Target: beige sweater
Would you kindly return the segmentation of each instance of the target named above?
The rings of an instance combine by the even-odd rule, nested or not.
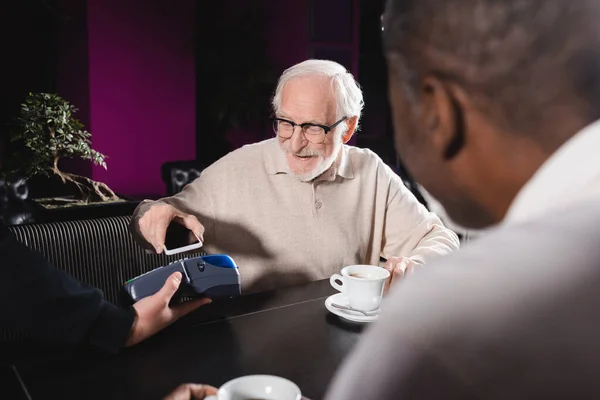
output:
[[[276,139],[269,139],[233,151],[203,171],[200,177],[175,196],[158,200],[172,205],[182,211],[196,215],[205,228],[203,251],[210,253],[228,254],[235,260],[240,270],[244,293],[326,278],[348,265],[357,264],[380,265],[380,257],[407,256],[425,264],[430,258],[450,253],[459,247],[458,237],[443,225],[436,215],[427,211],[403,184],[401,179],[374,153],[369,150],[344,145],[339,158],[332,168],[312,182],[303,182],[287,172],[286,161]],[[137,224],[142,214],[156,202],[145,201],[136,209],[132,223],[132,231],[138,242],[146,244],[139,232]]]

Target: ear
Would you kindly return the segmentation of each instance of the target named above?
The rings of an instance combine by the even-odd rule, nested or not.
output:
[[[442,157],[455,137],[457,126],[455,107],[457,101],[454,92],[456,88],[434,76],[428,76],[423,79],[421,88],[422,92],[422,105],[420,114],[421,124],[429,141],[433,147],[436,153]]]
[[[347,123],[348,129],[344,134],[342,137],[343,141],[343,143],[347,143],[351,138],[356,129],[358,118],[359,117],[355,116],[345,121]]]

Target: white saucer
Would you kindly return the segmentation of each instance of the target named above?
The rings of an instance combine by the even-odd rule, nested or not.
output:
[[[372,322],[378,319],[379,315],[376,313],[372,315],[366,316],[361,313],[356,311],[344,310],[332,307],[332,303],[335,303],[341,306],[348,306],[348,302],[346,297],[342,293],[338,293],[329,297],[325,301],[325,307],[332,313],[340,317],[353,322]]]

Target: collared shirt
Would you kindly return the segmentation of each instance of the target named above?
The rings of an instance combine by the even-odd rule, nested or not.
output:
[[[577,202],[588,199],[592,196],[600,195],[600,160],[599,156],[600,144],[600,120],[585,127],[565,143],[539,168],[533,176],[519,192],[513,201],[502,223],[514,223],[523,222],[553,211],[558,212],[561,208],[565,208]]]
[[[204,170],[200,177],[175,196],[160,200],[184,212],[196,215],[205,228],[203,251],[210,253],[221,253],[230,255],[239,267],[244,292],[251,292],[326,278],[348,265],[357,264],[379,265],[380,257],[407,256],[423,264],[433,257],[448,254],[459,247],[458,237],[443,225],[436,215],[427,211],[403,184],[401,179],[374,153],[369,150],[344,145],[339,156],[331,168],[311,182],[303,182],[288,171],[287,162],[276,138],[238,148]],[[146,201],[138,207],[134,216],[133,225],[147,209],[155,203]],[[137,232],[138,241],[144,241]]]
[[[515,198],[503,222],[456,254],[438,262],[391,291],[378,321],[362,340],[339,371],[326,399],[331,400],[418,398],[473,399],[496,398],[526,399],[563,398],[594,398],[600,390],[595,373],[600,367],[597,311],[600,306],[600,272],[598,268],[600,233],[597,225],[600,220],[600,159],[596,154],[600,148],[600,122],[595,122],[580,131],[564,144],[543,164]]]

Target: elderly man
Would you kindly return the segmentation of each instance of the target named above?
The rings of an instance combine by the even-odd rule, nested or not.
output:
[[[362,94],[352,75],[336,62],[309,59],[286,70],[280,78],[273,100],[275,138],[243,147],[227,155],[202,172],[201,176],[177,195],[154,202],[144,201],[135,212],[131,227],[135,237],[143,245],[161,252],[168,224],[175,219],[203,238],[205,251],[212,253],[225,253],[233,257],[239,266],[244,292],[251,292],[326,278],[347,264],[379,264],[380,257],[405,256],[404,267],[426,264],[429,259],[447,254],[459,247],[457,236],[443,226],[438,217],[426,210],[404,186],[400,178],[371,151],[345,145],[357,128],[363,105]]]
[[[600,163],[597,156],[600,148],[600,5],[597,0],[444,0],[388,0],[384,26],[396,136],[396,147],[416,179],[441,201],[455,221],[469,227],[495,226],[460,252],[442,259],[393,288],[381,317],[347,361],[326,398],[330,400],[445,399],[594,399],[600,398],[600,320],[597,313],[600,308]]]

